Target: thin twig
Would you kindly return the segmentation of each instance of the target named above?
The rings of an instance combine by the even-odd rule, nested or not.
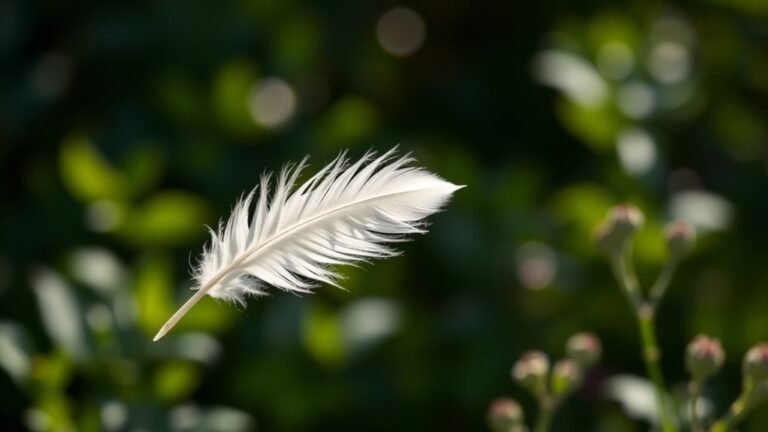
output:
[[[698,404],[701,397],[702,386],[702,382],[696,380],[692,380],[689,385],[690,392],[689,409],[689,413],[691,429],[692,432],[706,432],[698,414]]]
[[[664,295],[677,268],[678,260],[673,258],[670,258],[665,265],[659,275],[649,292],[648,301],[656,308]]]

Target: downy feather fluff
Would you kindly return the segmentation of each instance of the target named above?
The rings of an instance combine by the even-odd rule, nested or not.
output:
[[[331,266],[393,256],[399,253],[389,245],[404,240],[406,235],[425,232],[424,218],[440,210],[459,187],[421,168],[410,166],[414,159],[407,155],[398,157],[394,149],[382,155],[368,153],[355,163],[350,163],[344,152],[294,191],[294,184],[306,164],[306,159],[297,165],[287,165],[278,176],[271,192],[271,174],[262,175],[259,185],[235,205],[229,220],[215,231],[210,229],[211,241],[202,253],[194,272],[197,292],[168,320],[155,337],[155,341],[165,335],[191,307],[205,295],[243,304],[247,296],[265,294],[268,285],[290,292],[309,293],[319,282],[337,286],[340,276]]]

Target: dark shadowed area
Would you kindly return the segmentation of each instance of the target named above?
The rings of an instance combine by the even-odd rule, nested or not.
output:
[[[568,336],[587,329],[602,338],[605,355],[554,417],[554,431],[647,431],[654,412],[645,380],[636,325],[606,261],[593,240],[593,230],[614,203],[633,202],[645,213],[646,223],[636,240],[635,260],[641,283],[649,286],[668,257],[661,229],[671,219],[685,219],[698,229],[698,244],[680,267],[659,310],[657,324],[665,377],[675,398],[685,393],[685,345],[700,332],[720,338],[727,353],[724,369],[704,389],[714,415],[723,413],[740,391],[743,353],[768,336],[768,3],[763,0],[653,1],[545,1],[529,2],[262,0],[218,2],[167,0],[129,2],[0,0],[0,431],[484,431],[488,404],[498,396],[514,396],[534,419],[534,400],[510,378],[510,368],[523,351],[536,348],[561,358]],[[160,325],[191,295],[190,267],[208,239],[207,228],[228,215],[237,198],[257,184],[260,174],[309,155],[310,175],[346,148],[354,159],[371,149],[383,152],[398,144],[423,166],[463,188],[444,211],[430,218],[429,232],[401,245],[403,256],[343,270],[345,291],[322,285],[314,295],[297,296],[277,290],[240,308],[205,297],[161,342],[151,342]],[[762,431],[768,423],[768,408],[751,416],[741,430]]]

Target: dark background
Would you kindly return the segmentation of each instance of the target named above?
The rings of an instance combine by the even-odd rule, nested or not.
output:
[[[683,359],[686,342],[701,331],[721,338],[728,355],[726,368],[705,390],[717,415],[739,394],[741,357],[751,345],[768,337],[767,217],[768,7],[763,0],[656,1],[605,1],[469,2],[434,0],[408,3],[276,0],[206,1],[62,2],[0,0],[0,429],[5,430],[484,431],[487,403],[501,394],[519,398],[533,418],[532,400],[509,379],[509,369],[521,352],[537,347],[559,358],[568,335],[585,329],[599,334],[605,345],[604,359],[555,417],[554,430],[647,431],[647,417],[636,411],[643,388],[616,389],[616,374],[644,375],[632,316],[590,234],[611,205],[629,200],[643,209],[648,222],[638,238],[636,256],[641,280],[649,286],[666,257],[660,228],[671,218],[686,218],[700,229],[698,247],[681,268],[660,311],[658,329],[666,377],[674,394],[683,393],[686,378]],[[398,143],[424,166],[457,184],[466,184],[445,211],[432,217],[430,233],[403,245],[404,256],[345,271],[347,292],[324,286],[314,295],[299,297],[277,291],[242,310],[205,298],[165,340],[150,342],[160,325],[190,294],[189,267],[207,239],[204,227],[227,215],[238,194],[254,186],[259,174],[311,154],[312,172],[346,148],[356,158],[369,149],[386,150]],[[745,430],[762,430],[765,413],[754,416]]]

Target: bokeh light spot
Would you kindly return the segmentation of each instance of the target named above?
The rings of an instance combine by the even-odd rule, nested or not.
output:
[[[51,52],[44,55],[38,62],[33,72],[32,81],[35,90],[40,97],[48,99],[53,99],[62,95],[66,90],[71,80],[73,69],[73,61],[67,54],[60,52]]]
[[[612,79],[622,79],[627,77],[632,71],[635,64],[635,60],[634,55],[631,49],[627,44],[619,42],[608,42],[599,49],[597,56],[597,62],[598,70],[605,76]]]
[[[619,157],[623,167],[629,174],[638,176],[645,174],[651,170],[656,163],[657,155],[656,146],[654,140],[645,130],[637,128],[631,128],[621,132],[617,139],[617,149]]]
[[[684,80],[689,76],[691,68],[691,56],[689,50],[684,46],[676,42],[663,42],[654,46],[651,52],[649,62],[649,69],[654,78],[660,82],[668,84],[678,83]]]
[[[703,232],[723,229],[729,226],[733,218],[734,209],[732,204],[724,198],[718,195],[708,192],[700,190],[691,190],[677,193],[671,198],[670,207],[670,212],[673,218],[685,220],[694,225],[696,229]]]
[[[85,215],[86,225],[95,232],[108,232],[114,230],[122,221],[124,216],[121,208],[116,202],[109,200],[101,200],[93,203],[87,207]]]
[[[652,88],[646,83],[636,81],[623,86],[618,90],[617,101],[620,110],[627,116],[634,119],[644,118],[651,114],[656,104],[656,96]]]
[[[379,19],[377,25],[376,32],[379,43],[386,52],[397,57],[406,57],[415,53],[423,45],[426,35],[426,27],[423,19],[417,12],[405,7],[396,7],[386,11]]]
[[[556,275],[558,265],[556,254],[547,246],[541,243],[532,242],[522,245],[517,254],[517,273],[519,281],[525,288],[534,290],[544,288],[550,285],[553,281]]]
[[[95,247],[84,247],[73,251],[69,258],[70,264],[70,269],[74,277],[83,282],[95,288],[105,292],[111,291],[119,285],[125,276],[125,271],[118,259],[112,252],[107,249]]]
[[[102,304],[98,304],[90,307],[86,312],[86,316],[85,316],[87,324],[96,332],[105,332],[111,329],[112,325],[112,315],[108,307]]]
[[[534,62],[534,73],[541,83],[555,87],[565,93],[572,100],[583,107],[596,107],[603,103],[608,95],[608,90],[605,82],[592,65],[580,57],[566,52],[553,50],[544,52],[538,55]]]
[[[128,416],[128,414],[126,406],[119,402],[115,401],[111,401],[104,404],[101,408],[101,417],[104,430],[110,431],[119,430],[124,426]]]
[[[252,117],[255,122],[260,125],[269,128],[274,128],[284,125],[293,115],[296,108],[296,96],[292,87],[280,78],[267,78],[258,82],[251,90],[249,96],[249,109]]]

